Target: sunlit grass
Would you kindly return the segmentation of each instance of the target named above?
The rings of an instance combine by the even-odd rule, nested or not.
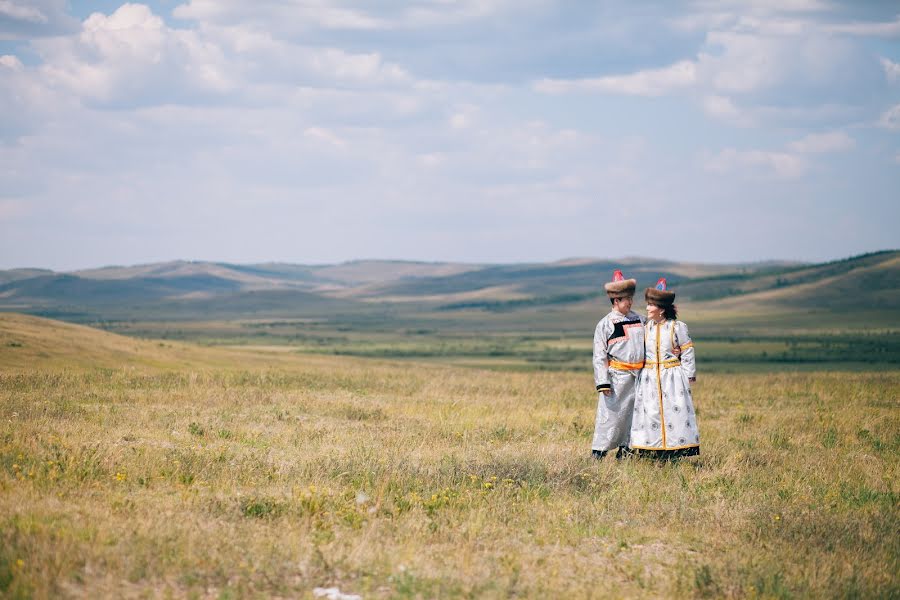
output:
[[[63,371],[34,368],[0,374],[0,591],[10,597],[174,595],[208,597],[307,596],[315,586],[333,586],[369,597],[664,597],[890,597],[900,594],[897,489],[900,442],[900,373],[854,373],[702,375],[695,390],[703,445],[701,457],[663,465],[645,460],[593,462],[588,456],[595,404],[590,373],[507,373],[407,363],[378,363],[354,358],[282,357],[276,366]]]

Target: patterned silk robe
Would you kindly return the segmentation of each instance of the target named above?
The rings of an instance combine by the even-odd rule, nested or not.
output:
[[[636,395],[631,434],[631,447],[640,450],[663,451],[675,451],[681,455],[698,454],[700,440],[692,398],[689,378],[696,377],[694,347],[684,322],[667,320],[658,324],[650,319],[645,328],[646,357]],[[676,345],[681,347],[680,358],[671,351]]]
[[[634,312],[623,315],[617,311],[613,310],[596,325],[594,337],[593,354],[594,378],[599,395],[592,449],[602,452],[628,445],[631,427],[637,378],[644,361],[644,337],[643,318]],[[611,394],[607,397],[602,390],[611,390]]]

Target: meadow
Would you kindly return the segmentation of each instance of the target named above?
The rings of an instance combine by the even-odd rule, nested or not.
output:
[[[606,307],[594,305],[581,313],[540,311],[513,315],[508,319],[492,319],[480,314],[466,314],[452,320],[424,316],[410,317],[386,316],[370,322],[345,317],[342,321],[266,319],[222,321],[118,321],[98,323],[103,329],[133,337],[193,342],[207,346],[264,347],[304,354],[336,355],[421,361],[497,369],[583,371],[591,360],[593,330],[599,313]],[[692,338],[703,343],[705,370],[728,372],[804,370],[900,370],[900,332],[882,322],[860,328],[857,320],[848,325],[842,320],[824,319],[819,324],[833,322],[841,329],[806,328],[794,322],[790,328],[772,322],[772,317],[751,321],[742,315],[718,322],[689,313],[685,318],[691,325]]]
[[[312,597],[315,587],[335,587],[364,598],[643,597],[774,598],[888,598],[900,596],[900,518],[897,483],[900,478],[900,374],[898,370],[716,373],[705,372],[699,343],[700,375],[694,393],[702,439],[702,456],[669,463],[640,459],[594,461],[588,456],[596,402],[590,370],[497,370],[435,362],[296,353],[291,347],[224,347],[134,339],[58,322],[12,315],[0,318],[0,595],[11,598],[88,597]]]

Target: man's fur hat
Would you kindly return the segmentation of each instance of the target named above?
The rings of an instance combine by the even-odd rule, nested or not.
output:
[[[673,306],[675,298],[675,292],[668,291],[667,288],[666,278],[660,278],[655,288],[646,288],[645,293],[645,299],[648,304],[652,304],[664,308]]]
[[[633,296],[635,292],[637,283],[635,279],[625,279],[621,270],[615,270],[614,274],[613,281],[605,284],[605,290],[608,296],[613,299]]]

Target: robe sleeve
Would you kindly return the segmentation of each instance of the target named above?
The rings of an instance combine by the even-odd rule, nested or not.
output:
[[[598,324],[595,330],[593,345],[593,362],[594,378],[597,391],[601,391],[611,389],[608,365],[608,348],[607,341],[612,329],[612,325],[608,319],[603,319]]]
[[[682,366],[688,377],[692,378],[696,376],[695,354],[694,346],[687,327],[682,321],[676,321],[676,332],[677,342],[681,348],[681,353],[680,358]]]

